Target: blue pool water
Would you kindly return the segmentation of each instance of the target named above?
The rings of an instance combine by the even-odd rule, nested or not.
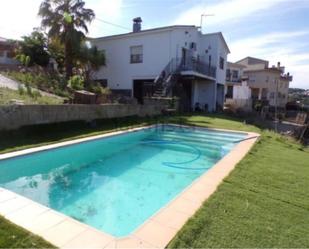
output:
[[[246,133],[233,133],[212,131],[204,129],[195,129],[181,128],[174,126],[157,126],[157,127],[77,144],[0,161],[0,186],[6,188],[65,214],[105,232],[118,237],[127,235],[131,233],[146,220],[175,197],[194,180],[209,169],[235,146],[239,140],[245,138]]]

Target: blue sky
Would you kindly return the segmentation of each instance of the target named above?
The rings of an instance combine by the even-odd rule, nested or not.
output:
[[[214,16],[204,18],[203,25],[203,32],[213,32],[222,31],[231,51],[228,59],[233,62],[246,56],[253,56],[269,60],[271,64],[275,64],[279,61],[286,66],[286,70],[292,73],[294,77],[291,87],[309,88],[309,0],[164,0],[85,0],[87,6],[95,10],[96,16],[101,19],[126,27],[130,30],[109,25],[96,20],[90,26],[90,36],[94,37],[122,33],[130,31],[133,17],[141,16],[143,20],[143,29],[178,24],[191,25],[200,25],[200,14],[214,14]],[[40,21],[36,16],[40,0],[0,0],[1,4],[0,17],[0,37],[17,38],[32,31],[32,27],[39,26]]]

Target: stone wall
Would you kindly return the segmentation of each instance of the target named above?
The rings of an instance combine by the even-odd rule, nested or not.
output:
[[[227,98],[225,102],[226,105],[229,105],[232,110],[235,111],[238,109],[242,109],[243,111],[250,112],[252,111],[252,100],[250,99],[233,99]]]
[[[0,106],[0,130],[6,130],[17,129],[23,126],[64,122],[71,121],[90,121],[98,119],[103,119],[133,116],[152,116],[161,114],[162,109],[167,107],[162,103],[157,103],[155,104],[140,105],[136,104],[117,104],[95,105],[20,105]]]

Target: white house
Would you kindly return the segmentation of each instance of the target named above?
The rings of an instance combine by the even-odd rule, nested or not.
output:
[[[106,66],[100,68],[96,75],[96,79],[109,87],[113,92],[123,94],[137,98],[141,104],[145,96],[155,95],[156,96],[179,96],[181,100],[181,104],[182,108],[187,110],[193,108],[197,102],[201,108],[206,108],[210,111],[216,110],[216,106],[223,106],[224,98],[224,90],[227,55],[230,51],[223,37],[222,33],[202,34],[199,28],[195,26],[170,26],[145,30],[141,30],[141,18],[134,18],[133,32],[123,34],[91,39],[91,43],[105,52],[106,58]]]
[[[237,63],[228,62],[227,65],[226,77],[225,92],[225,104],[229,105],[231,108],[236,110],[240,108],[246,111],[251,111],[252,107],[251,94],[251,88],[248,86],[247,77],[244,76],[244,72],[245,66]]]

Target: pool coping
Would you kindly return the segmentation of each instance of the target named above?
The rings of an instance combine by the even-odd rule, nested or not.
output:
[[[237,164],[250,150],[261,135],[257,133],[186,125],[168,124],[159,124],[162,125],[171,125],[190,129],[194,128],[235,133],[242,133],[247,134],[246,140],[239,142],[227,155],[222,158],[211,168],[195,180],[173,199],[155,213],[133,232],[129,235],[121,238],[118,238],[103,232],[52,209],[44,206],[27,198],[6,189],[0,187],[0,214],[10,221],[45,239],[54,245],[61,248],[164,248],[188,220],[216,190],[225,177],[227,177]],[[1,160],[47,150],[80,143],[93,140],[156,127],[158,125],[150,125],[117,131],[89,137],[32,148],[0,155]]]

